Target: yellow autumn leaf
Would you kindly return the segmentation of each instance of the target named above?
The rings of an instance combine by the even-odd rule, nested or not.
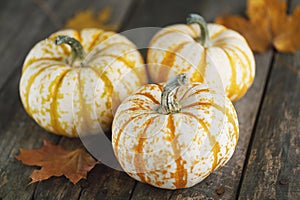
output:
[[[277,0],[248,0],[246,13],[248,17],[248,19],[238,16],[223,16],[216,18],[215,22],[237,31],[241,33],[247,40],[252,50],[256,52],[262,52],[266,51],[269,47],[274,46],[278,51],[285,52],[295,52],[300,46],[300,6],[296,7],[291,15],[287,15],[287,3]]]
[[[65,28],[69,28],[77,30],[80,30],[86,28],[98,28],[103,29],[107,31],[115,31],[117,30],[119,26],[117,23],[113,24],[109,23],[110,18],[112,14],[112,9],[109,7],[105,7],[100,11],[96,14],[93,9],[89,9],[76,13],[75,16],[68,20],[65,26]]]

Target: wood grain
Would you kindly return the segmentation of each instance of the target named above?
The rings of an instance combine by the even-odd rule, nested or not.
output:
[[[0,109],[1,113],[0,132],[1,139],[0,144],[1,153],[0,156],[0,199],[79,199],[82,189],[81,182],[77,185],[68,182],[65,177],[53,178],[44,182],[27,185],[30,181],[29,176],[34,168],[24,166],[13,157],[18,153],[18,148],[24,148],[28,149],[40,147],[44,136],[53,141],[67,147],[76,147],[81,145],[79,140],[74,143],[73,140],[64,138],[48,133],[42,129],[25,113],[20,102],[18,94],[18,85],[22,63],[26,54],[34,43],[46,37],[51,33],[62,27],[57,27],[50,15],[40,3],[44,4],[56,14],[56,18],[60,20],[58,24],[64,24],[66,19],[70,18],[77,12],[83,9],[88,9],[92,4],[95,11],[99,10],[107,6],[114,8],[112,19],[112,23],[120,21],[126,13],[132,0],[123,1],[119,0],[107,1],[108,2],[99,1],[65,1],[61,2],[57,1],[51,1],[51,3],[44,1],[35,2],[28,0],[23,0],[20,6],[26,3],[27,7],[18,7],[18,3],[11,5],[7,2],[5,12],[0,14],[2,20],[2,17],[8,18],[9,14],[16,12],[15,27],[12,31],[12,35],[17,35],[13,39],[5,52],[5,56],[1,58],[1,62],[5,64],[1,69],[1,74],[5,79],[0,78],[0,85],[5,82],[5,87],[0,88]],[[112,177],[111,182],[119,182],[119,180]],[[98,171],[97,178],[102,177],[101,172]],[[1,20],[1,25],[6,23]],[[8,36],[7,41],[11,40]],[[9,76],[10,72],[13,75]],[[94,182],[99,181],[94,179]]]
[[[284,54],[276,53],[266,91],[263,98],[263,102],[261,106],[260,114],[257,120],[257,125],[252,136],[252,141],[248,150],[249,154],[245,169],[244,175],[241,180],[241,186],[239,199],[300,199],[300,186],[299,181],[300,177],[300,151],[300,137],[299,133],[300,117],[299,113],[300,107],[298,102],[300,101],[299,85],[300,77],[300,50],[294,54]],[[300,4],[300,0],[289,1],[288,12],[290,13]]]
[[[91,172],[88,177],[88,182],[87,180],[88,187],[84,188],[81,193],[80,200],[93,199],[129,199],[131,195],[132,191],[134,187],[135,181],[131,178],[125,173],[120,171],[115,170],[104,165],[97,165]]]
[[[172,24],[177,23],[185,23],[186,18],[189,13],[198,13],[204,17],[208,22],[212,22],[218,15],[233,14],[239,14],[243,13],[246,5],[246,1],[230,0],[225,1],[211,0],[186,0],[184,3],[180,1],[164,0],[142,0],[137,6],[137,11],[133,14],[132,19],[127,25],[126,29],[131,29],[131,28],[151,26],[157,27],[161,27]]]
[[[127,195],[131,195],[126,191],[130,191],[133,187],[134,181],[127,176],[121,172],[116,171],[105,166],[97,166],[89,175],[89,179],[80,181],[78,184],[74,185],[70,183],[64,178],[55,179],[54,178],[55,182],[49,180],[39,183],[35,191],[34,195],[35,199],[92,199],[100,197],[106,199],[117,198],[121,198]],[[66,16],[60,16],[60,18],[65,20],[69,18],[76,11],[83,9],[87,9],[89,5],[93,5],[96,10],[108,6],[113,8],[114,14],[112,18],[110,19],[112,23],[118,23],[123,17],[127,13],[126,10],[130,7],[131,1],[127,1],[113,0],[115,1],[103,2],[95,1],[87,3],[83,1],[74,2],[65,1],[61,3],[59,9],[64,10],[72,6],[73,10],[74,11],[66,13],[65,12]],[[63,146],[71,146],[78,147],[82,146],[80,140],[77,140],[77,143],[74,144],[74,139],[62,138],[59,144]],[[125,181],[127,183],[126,187],[122,187]],[[63,13],[64,12],[56,11],[59,13]],[[128,183],[132,182],[132,185],[128,184]],[[108,190],[108,186],[110,186]]]
[[[39,148],[42,144],[42,138],[45,137],[49,138],[52,142],[57,143],[59,136],[50,135],[29,118],[23,109],[18,105],[20,109],[18,110],[12,118],[10,125],[8,126],[6,130],[1,130],[0,151],[0,197],[3,199],[31,199],[33,193],[36,186],[36,184],[28,185],[30,181],[29,175],[32,173],[33,168],[31,167],[24,166],[20,161],[16,160],[14,156],[19,153],[18,148],[24,148],[28,149]]]
[[[163,190],[141,183],[137,183],[131,199],[178,199],[185,198],[208,199],[233,199],[238,189],[246,155],[248,146],[257,114],[270,65],[272,57],[272,52],[267,52],[266,54],[256,55],[257,66],[255,82],[245,97],[235,104],[238,114],[240,125],[240,139],[235,154],[226,166],[211,175],[203,182],[191,188],[182,190],[171,191]],[[222,1],[187,1],[183,4],[176,1],[162,1],[151,0],[145,1],[138,5],[138,10],[128,27],[132,28],[142,26],[163,26],[179,22],[184,23],[186,17],[188,13],[193,12],[201,13],[209,21],[213,20],[216,16],[222,13],[226,14],[231,13],[242,13],[245,7],[245,2],[241,1],[234,1],[226,2],[226,6]],[[224,188],[223,194],[217,194],[216,190]],[[146,37],[141,38],[134,38],[140,41]]]
[[[78,199],[81,191],[81,187],[79,183],[75,185],[69,181],[64,177],[53,177],[48,180],[40,182],[36,184],[36,188],[33,195],[34,199],[68,199],[73,200]],[[60,137],[59,140],[58,144],[68,149],[84,148],[82,145],[80,140],[75,138],[76,139],[71,139],[63,137]]]
[[[34,43],[38,39],[38,35],[50,33],[50,29],[54,28],[51,24],[45,25],[50,22],[47,17],[32,0],[25,0],[20,2],[14,1],[9,1],[3,6],[3,10],[0,14],[0,25],[1,23],[0,35],[1,39],[0,48],[1,55],[0,60],[1,64],[0,73],[0,111],[2,114],[0,118],[0,130],[3,129],[15,111],[15,105],[18,100],[18,84],[20,77],[22,63],[26,54]],[[43,21],[45,23],[42,31],[38,31]],[[50,5],[56,2],[52,1]]]
[[[2,114],[0,118],[0,130],[4,129],[16,110],[15,105],[18,103],[19,99],[18,83],[21,76],[21,68],[26,55],[35,42],[44,38],[52,32],[54,28],[54,26],[44,12],[31,0],[23,0],[19,2],[15,1],[9,1],[1,14],[0,21],[1,27],[0,32],[0,36],[3,42],[0,43],[0,49],[1,55],[0,60],[1,64],[0,71],[0,111]],[[46,5],[53,6],[57,0],[55,0]]]
[[[224,167],[210,175],[207,179],[192,188],[180,191],[175,191],[171,199],[175,199],[179,196],[183,197],[192,196],[205,199],[216,199],[220,198],[225,199],[232,199],[234,198],[239,186],[239,182],[241,177],[248,146],[254,125],[255,120],[257,116],[258,110],[260,103],[270,64],[271,62],[272,54],[269,50],[269,52],[255,56],[256,65],[260,67],[256,67],[256,75],[255,80],[252,86],[244,97],[240,100],[234,104],[237,111],[239,122],[240,128],[240,132],[239,141],[236,149],[234,154],[228,163]],[[218,195],[217,189],[224,188],[224,193]]]
[[[234,0],[221,1],[217,0],[190,0],[184,1],[162,0],[123,0],[101,1],[95,0],[83,1],[33,0],[11,1],[1,1],[0,14],[0,35],[2,39],[0,46],[1,57],[0,82],[0,199],[104,199],[252,199],[300,199],[300,105],[300,51],[294,54],[279,54],[271,51],[255,56],[257,65],[255,82],[246,95],[235,104],[240,124],[240,137],[236,151],[231,160],[221,169],[215,172],[202,182],[192,188],[181,190],[163,190],[135,181],[124,173],[102,165],[97,165],[89,174],[87,180],[82,180],[75,186],[63,177],[55,177],[39,183],[28,185],[33,167],[24,166],[14,158],[20,148],[32,149],[41,147],[43,137],[48,137],[52,142],[71,149],[83,146],[79,139],[71,139],[54,135],[46,132],[30,119],[23,109],[18,96],[18,85],[22,63],[28,51],[37,42],[63,26],[66,20],[79,11],[89,8],[93,8],[97,11],[106,6],[113,7],[112,22],[120,22],[122,31],[138,27],[153,26],[157,27],[185,21],[186,15],[191,12],[200,13],[209,21],[222,14],[243,14],[245,9],[246,1]],[[136,35],[135,40],[146,43],[148,39],[144,34]],[[290,0],[290,10],[300,4],[300,0]]]
[[[1,12],[0,23],[1,24],[0,35],[1,39],[0,48],[1,55],[0,60],[1,64],[0,73],[0,88],[2,88],[7,81],[13,77],[20,73],[20,69],[23,63],[25,56],[30,49],[36,42],[49,35],[53,30],[55,28],[47,16],[33,0],[24,0],[20,1],[11,1],[5,6],[7,6],[3,12]],[[46,2],[49,6],[53,7],[57,0]]]
[[[253,143],[240,194],[239,199],[300,199],[300,186],[299,182],[300,178],[300,137],[299,133],[300,127],[300,108],[299,104],[300,100],[300,50],[295,55],[283,54],[277,54],[275,58],[275,63],[270,78],[258,121],[257,127],[254,134]]]

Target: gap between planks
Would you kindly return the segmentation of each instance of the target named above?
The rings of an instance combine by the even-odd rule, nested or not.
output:
[[[271,77],[271,73],[273,68],[275,59],[276,52],[273,48],[272,53],[272,55],[270,65],[267,73],[267,77],[265,83],[261,99],[260,101],[258,110],[256,115],[255,120],[252,131],[248,147],[246,152],[246,156],[245,158],[243,167],[240,180],[238,185],[237,192],[235,198],[237,200],[240,194],[241,190],[242,182],[243,182],[245,173],[247,168],[248,162],[250,156],[253,143],[254,137],[256,131],[257,125],[259,121],[259,117],[261,113],[263,101],[264,101],[269,83],[270,77]]]

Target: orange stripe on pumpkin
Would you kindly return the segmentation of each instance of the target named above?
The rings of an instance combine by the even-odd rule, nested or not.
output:
[[[86,110],[85,100],[84,102],[83,92],[82,87],[83,89],[81,82],[81,74],[82,70],[78,70],[77,72],[78,76],[77,77],[78,85],[79,103],[80,107],[79,111],[79,115],[78,115],[80,119],[79,119],[82,125],[80,128],[81,133],[84,132],[84,134],[88,131],[90,126],[90,122],[91,120],[89,115],[87,114],[89,113],[87,109]],[[74,124],[77,124],[77,126],[79,122],[78,122]]]
[[[243,82],[243,84],[242,88],[238,94],[238,98],[234,99],[236,100],[241,97],[245,94],[249,86],[253,83],[254,77],[252,75],[253,71],[250,59],[249,58],[246,53],[239,48],[240,47],[234,46],[233,47],[234,49],[231,48],[227,47],[225,48],[231,49],[232,52],[236,51],[235,49],[237,49],[244,57],[246,60],[247,64],[245,64],[240,58],[241,63],[243,63],[243,75],[242,79],[243,81],[246,80],[246,76],[249,75],[249,79],[248,82]],[[237,56],[238,58],[240,57],[238,56]]]
[[[185,33],[185,32],[170,28],[169,26],[168,28],[164,29],[164,32],[154,36],[154,37],[151,41],[149,45],[149,47],[153,46],[154,43],[158,41],[156,40],[159,40],[161,37],[171,33],[181,33],[187,35],[187,33]],[[155,48],[154,50],[156,50]]]
[[[140,135],[137,135],[138,139],[139,137],[138,144],[135,150],[134,164],[137,174],[142,182],[146,182],[145,174],[146,172],[146,168],[144,163],[143,154],[144,143],[146,139],[146,132],[148,129],[150,124],[152,123],[154,119],[158,117],[160,115],[156,115],[158,116],[152,117],[145,122],[145,128]]]
[[[97,32],[93,35],[91,36],[92,40],[88,48],[90,52],[94,47],[95,45],[99,43],[98,40],[99,40],[99,36],[103,34],[105,32],[102,30],[97,30]]]
[[[112,57],[121,62],[122,62],[127,66],[132,69],[135,67],[135,63],[132,62],[132,61],[125,59],[127,58],[121,57],[125,55],[116,56],[118,55],[109,54],[105,54],[101,56],[105,56]]]
[[[211,102],[194,102],[196,103],[192,103],[182,107],[182,109],[193,108],[191,107],[199,106],[203,106],[208,107],[212,106],[213,103]]]
[[[154,103],[156,104],[160,104],[160,102],[149,92],[142,92],[144,93],[140,92],[135,94],[136,95],[140,95],[144,96],[149,99]]]
[[[61,65],[65,64],[64,65],[66,64],[60,61],[63,61],[63,58],[61,57],[57,58],[49,57],[42,57],[40,58],[33,58],[29,59],[26,63],[25,62],[22,69],[22,73],[24,73],[31,64],[41,61],[57,61],[57,63],[55,64]]]
[[[240,40],[239,38],[233,35],[227,35],[229,36],[225,36],[217,39],[213,42],[213,46],[220,47],[220,48],[228,45],[228,43],[224,41],[227,40],[231,39],[236,40]]]
[[[113,32],[107,32],[103,30],[101,31],[103,31],[102,34],[99,35],[97,39],[96,43],[99,44],[104,41],[110,38],[111,37],[112,37],[116,34]]]
[[[189,35],[193,38],[199,37],[199,33],[196,32],[196,31],[191,24],[186,26],[191,30],[191,31],[193,34],[194,35]]]
[[[112,82],[109,81],[107,85],[102,78],[102,77],[98,71],[98,70],[93,67],[89,67],[90,70],[94,72],[94,73],[97,77],[98,79],[102,80],[102,81],[104,85],[104,91],[101,96],[102,97],[103,97],[107,94],[108,94],[108,98],[107,103],[106,101],[106,106],[109,106],[109,103],[111,106],[109,109],[112,109],[112,105],[108,102],[110,101],[109,99],[112,99],[112,94],[113,92],[109,90],[113,90],[113,88],[107,88],[109,87],[113,87],[112,85],[108,85],[108,84]],[[97,117],[98,124],[99,123],[101,126],[103,122],[104,123],[100,118],[99,118],[99,114]],[[120,99],[116,100],[118,102],[121,100],[118,100]],[[99,97],[93,97],[96,98],[101,98]],[[107,93],[106,92],[107,90]]]
[[[74,38],[78,40],[78,42],[82,43],[83,39],[82,41],[81,33],[77,31],[74,31]]]
[[[242,84],[239,85],[239,90],[234,90],[236,91],[235,94],[237,94],[237,98],[236,96],[235,98],[231,100],[234,101],[235,101],[239,98],[246,93],[247,89],[247,83],[243,82],[245,79],[246,81],[246,77],[248,73],[247,72],[248,65],[243,62],[240,57],[236,52],[235,50],[228,48],[228,50],[229,50],[234,54],[236,59],[240,60],[240,62],[242,66],[243,74],[242,72]]]
[[[106,72],[104,72],[100,74],[97,69],[96,69],[93,67],[88,68],[91,69],[96,74],[99,79],[101,79],[104,85],[104,92],[102,93],[101,98],[103,98],[106,94],[109,97],[106,103],[107,110],[112,108],[112,99],[114,87],[112,83],[108,77]],[[115,99],[117,104],[119,104],[120,100],[121,99]],[[116,98],[115,96],[114,98]]]
[[[213,171],[216,167],[217,166],[219,161],[218,160],[218,154],[220,151],[220,146],[218,142],[216,140],[214,135],[213,137],[210,133],[209,128],[206,122],[202,121],[204,120],[197,117],[197,116],[189,112],[181,112],[181,114],[184,114],[189,116],[197,120],[199,124],[201,124],[202,127],[207,134],[210,144],[212,147],[212,149],[214,157],[212,165],[212,167],[211,171]]]
[[[215,143],[212,149],[214,157],[214,159],[212,165],[212,170],[216,169],[216,168],[220,161],[218,158],[218,155],[220,151],[220,146],[219,142],[218,142],[214,139],[215,140],[210,142],[215,142]]]
[[[194,96],[195,95],[199,95],[201,93],[207,92],[207,93],[211,91],[209,88],[205,88],[201,89],[198,89],[194,90],[192,94],[191,94],[186,97],[185,98],[189,98]],[[192,89],[195,87],[190,88]],[[184,97],[181,98],[183,99]],[[186,94],[184,95],[186,96]]]
[[[200,61],[197,67],[198,70],[197,70],[193,73],[191,78],[192,82],[199,82],[203,83],[204,82],[204,78],[206,71],[207,61],[206,63],[207,51],[205,47],[203,50],[203,56],[202,56]]]
[[[222,49],[225,54],[227,57],[229,61],[231,69],[231,76],[230,85],[228,89],[228,96],[231,100],[232,97],[236,92],[238,88],[237,81],[237,76],[236,72],[235,63],[232,59],[231,54],[230,56],[226,49]]]
[[[131,44],[123,42],[114,42],[116,43],[109,44],[105,47],[100,49],[96,49],[99,51],[96,51],[100,54],[96,54],[98,55],[93,58],[95,59],[102,56],[112,56],[110,55],[112,54],[105,54],[105,51],[109,50],[108,49],[113,47],[117,45],[124,45],[129,47],[130,51],[126,52],[122,52],[122,54],[120,55],[112,55],[113,56],[117,58],[118,57],[120,57],[125,56],[123,55],[132,51],[134,51],[134,50]]]
[[[227,109],[226,110],[226,115],[228,119],[229,123],[231,123],[233,127],[234,131],[234,133],[236,141],[238,141],[239,134],[238,123],[236,123],[234,119],[234,115],[230,115],[229,111],[231,110]]]
[[[71,48],[68,48],[68,45],[64,44],[60,45],[57,46],[57,47],[62,49],[65,55],[68,56],[71,54]]]
[[[198,117],[190,112],[184,111],[186,112],[180,112],[180,114],[183,114],[191,117],[196,119],[196,121],[200,124],[201,124],[202,127],[207,134],[210,135],[209,133],[209,129],[207,124],[203,121],[203,119],[198,118]]]
[[[194,87],[191,87],[187,89],[179,100],[180,101],[182,101],[186,96],[193,88]]]
[[[140,116],[145,115],[145,113],[144,113],[137,115],[133,117],[130,117],[129,120],[126,121],[118,130],[117,137],[115,143],[115,145],[114,145],[116,148],[114,150],[116,156],[118,159],[118,149],[120,138],[122,133],[125,129],[128,124],[133,120],[138,117],[142,117]]]
[[[27,111],[28,115],[32,117],[32,114],[31,109],[29,105],[29,96],[31,87],[35,81],[38,76],[43,72],[50,67],[55,67],[55,65],[54,64],[51,64],[47,65],[43,67],[34,74],[28,79],[28,83],[26,89],[25,88],[24,99],[25,100],[24,103],[25,103],[24,106]]]
[[[161,65],[159,71],[158,80],[156,81],[161,82],[165,82],[168,77],[169,72],[170,70],[173,66],[177,56],[179,51],[184,48],[184,46],[190,42],[191,41],[187,41],[183,42],[178,45],[173,49],[169,49],[165,51],[165,54],[163,59],[161,63],[159,64]]]
[[[52,100],[50,104],[50,123],[52,127],[54,130],[54,132],[62,134],[66,136],[69,136],[67,132],[62,128],[59,122],[59,116],[57,108],[57,96],[59,89],[60,88],[64,78],[69,71],[71,71],[71,69],[69,69],[64,71],[63,71],[61,75],[56,77],[49,87],[51,91]]]
[[[171,141],[174,154],[174,156],[176,164],[176,172],[173,174],[172,174],[175,179],[175,182],[172,184],[174,184],[176,188],[183,188],[186,186],[187,182],[187,178],[188,174],[187,175],[187,170],[184,166],[185,163],[186,165],[186,161],[182,159],[181,155],[180,154],[181,151],[176,137],[175,134],[176,129],[175,128],[174,122],[173,115],[168,115],[168,118],[167,127],[169,130],[170,136],[172,141]]]
[[[141,83],[145,83],[145,80],[142,78],[146,78],[140,74],[139,73],[138,69],[135,69],[142,66],[135,66],[137,65],[133,62],[129,60],[125,57],[122,57],[126,55],[126,53],[133,53],[134,51],[134,50],[127,52],[126,52],[121,55],[105,54],[101,55],[99,55],[104,57],[105,56],[114,58],[114,59],[124,63],[125,65],[131,69],[132,69],[132,70],[136,75],[140,82]],[[112,62],[109,64],[111,65],[114,63]]]
[[[214,39],[227,30],[226,28],[221,28],[220,30],[216,32],[212,35],[210,36],[210,40],[213,40]],[[223,39],[223,38],[222,37],[222,39]]]

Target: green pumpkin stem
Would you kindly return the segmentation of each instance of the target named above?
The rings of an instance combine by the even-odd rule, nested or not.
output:
[[[71,47],[72,51],[72,57],[70,65],[72,66],[75,60],[79,58],[81,62],[81,66],[83,66],[84,55],[84,51],[82,46],[79,41],[78,42],[75,38],[63,35],[60,35],[55,38],[55,43],[56,45],[67,44]]]
[[[183,73],[178,75],[173,79],[169,80],[164,87],[162,92],[161,99],[161,103],[157,111],[162,114],[167,114],[176,113],[180,112],[181,108],[181,107],[178,102],[177,99],[174,98],[175,92],[177,88],[187,83],[188,82],[187,75]]]
[[[207,24],[203,17],[197,14],[189,14],[186,20],[187,22],[187,24],[191,24],[196,23],[199,25],[201,32],[201,36],[196,38],[195,37],[195,41],[199,42],[205,47],[206,47],[209,39],[209,34]]]

